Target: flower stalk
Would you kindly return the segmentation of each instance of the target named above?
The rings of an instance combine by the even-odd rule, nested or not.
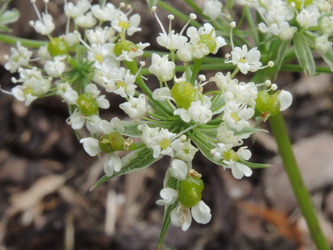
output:
[[[289,137],[282,114],[281,113],[277,115],[270,117],[269,121],[273,134],[278,146],[279,152],[281,156],[284,166],[285,170],[287,174],[295,196],[299,206],[306,221],[312,238],[318,250],[329,250],[330,248],[326,240],[318,220],[308,192],[305,185],[303,180],[298,166],[294,155],[292,149]]]

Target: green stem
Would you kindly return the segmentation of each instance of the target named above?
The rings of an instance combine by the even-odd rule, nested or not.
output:
[[[269,121],[273,134],[278,145],[279,151],[283,161],[284,166],[299,206],[306,221],[310,231],[311,236],[318,250],[328,250],[330,249],[319,224],[318,220],[309,195],[305,186],[299,169],[292,151],[290,140],[287,132],[283,117],[280,113],[276,116],[270,117]]]
[[[189,16],[185,15],[184,13],[180,11],[163,1],[159,0],[158,0],[157,5],[161,7],[172,14],[176,17],[186,22],[189,20]],[[202,25],[196,21],[194,20],[193,20],[189,23],[192,25],[197,28],[201,27]]]
[[[136,82],[137,84],[148,97],[150,102],[152,103],[154,108],[157,108],[162,112],[169,117],[170,116],[173,114],[173,111],[172,111],[165,105],[161,102],[157,101],[153,99],[151,90],[149,88],[145,83],[142,78],[141,75],[138,75],[136,79]],[[131,73],[135,75],[137,73],[138,69],[137,63],[135,61],[127,62],[129,61],[124,61],[124,63]]]
[[[47,45],[48,41],[40,41],[28,39],[22,38],[20,38],[13,36],[2,34],[0,34],[0,41],[4,42],[8,44],[15,44],[18,40],[24,46],[34,48],[38,48],[42,46]]]

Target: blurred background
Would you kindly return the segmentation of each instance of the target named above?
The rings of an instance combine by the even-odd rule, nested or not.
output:
[[[66,123],[68,116],[67,106],[56,96],[35,101],[29,107],[0,91],[0,249],[55,249],[106,249],[135,250],[156,249],[163,218],[163,208],[155,204],[163,184],[164,175],[168,165],[168,159],[162,159],[151,167],[132,174],[115,178],[90,192],[89,188],[103,175],[103,155],[100,159],[90,157],[85,153],[74,132]],[[229,171],[214,165],[198,153],[192,165],[202,174],[205,185],[202,198],[212,209],[213,220],[208,225],[200,225],[194,222],[187,232],[171,226],[165,240],[165,249],[207,249],[250,250],[254,249],[287,250],[315,249],[309,237],[307,228],[298,208],[278,155],[276,144],[271,134],[259,133],[247,143],[253,154],[251,161],[272,164],[271,168],[263,170],[254,170],[252,177],[235,180]],[[292,106],[284,114],[297,159],[324,231],[329,242],[333,246],[333,74],[311,77],[298,73],[282,72],[277,80],[278,88],[284,88],[293,93],[294,99]],[[131,1],[134,12],[142,15],[142,32],[135,34],[134,41],[150,42],[150,51],[159,49],[155,40],[160,28],[143,0]],[[10,4],[21,12],[20,20],[11,26],[14,35],[24,38],[45,40],[47,38],[38,36],[28,23],[37,18],[30,1],[16,0]],[[57,36],[64,32],[67,19],[63,13],[63,0],[55,0],[49,2],[49,13],[53,15],[57,28],[52,35]],[[9,90],[14,86],[11,82],[12,75],[3,68],[5,55],[10,53],[10,46],[0,42],[0,83],[2,89]],[[115,116],[123,116],[118,107],[121,100],[116,97],[107,95],[112,107],[100,115],[109,120]],[[192,11],[181,1],[166,1],[188,14]],[[167,13],[158,8],[158,15],[167,27]],[[174,19],[173,28],[179,31],[185,23]],[[153,76],[148,76],[152,87],[157,85]],[[40,10],[44,10],[43,1],[36,1]],[[79,136],[87,136],[87,131],[80,131]],[[269,130],[268,124],[262,124],[263,128]],[[209,76],[215,72],[203,72]],[[119,1],[113,1],[117,7]],[[196,1],[201,6],[203,1]],[[217,56],[224,56],[221,51]]]

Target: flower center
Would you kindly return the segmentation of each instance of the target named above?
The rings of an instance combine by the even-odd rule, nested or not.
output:
[[[168,139],[163,139],[160,143],[160,145],[161,149],[165,150],[166,149],[171,145],[171,141]]]

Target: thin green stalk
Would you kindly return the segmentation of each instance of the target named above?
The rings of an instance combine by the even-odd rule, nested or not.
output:
[[[1,41],[8,44],[15,44],[18,40],[24,46],[34,48],[38,48],[42,46],[47,45],[48,41],[40,41],[28,39],[22,38],[20,38],[13,36],[2,34],[0,34],[0,41]]]
[[[306,221],[310,231],[311,236],[318,250],[331,250],[325,238],[320,226],[314,209],[309,195],[305,186],[299,169],[292,151],[290,140],[287,132],[283,117],[280,113],[276,116],[270,117],[269,121],[271,128],[279,149],[280,155],[281,155],[285,170],[287,174],[299,206]]]

